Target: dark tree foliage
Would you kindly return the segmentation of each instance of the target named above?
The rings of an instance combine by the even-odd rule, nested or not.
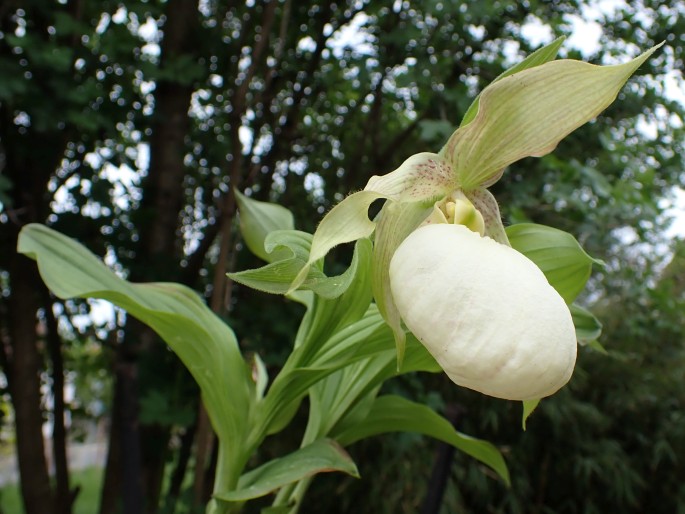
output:
[[[521,35],[539,21],[555,36],[569,34],[574,18],[593,15],[583,1],[292,1],[164,1],[6,0],[0,4],[0,285],[0,359],[13,409],[22,492],[27,514],[70,513],[78,492],[71,483],[66,450],[78,430],[64,421],[92,400],[81,384],[107,384],[109,451],[100,512],[171,512],[183,502],[203,503],[212,477],[212,445],[193,382],[174,356],[152,334],[120,313],[102,326],[83,326],[73,320],[92,309],[84,302],[58,302],[45,291],[32,264],[14,251],[18,230],[28,222],[44,222],[80,240],[124,274],[137,281],[174,280],[195,287],[234,328],[246,353],[260,353],[274,375],[291,345],[300,307],[228,284],[225,272],[255,265],[236,234],[234,187],[260,199],[280,202],[295,212],[299,229],[312,231],[323,213],[350,191],[361,189],[371,175],[390,172],[414,152],[437,151],[457,125],[475,95],[506,68],[537,47]],[[507,223],[533,221],[568,230],[607,265],[594,275],[586,299],[606,324],[602,342],[610,355],[582,348],[578,369],[569,387],[543,403],[522,432],[519,404],[490,399],[455,387],[442,376],[404,378],[385,386],[457,413],[457,427],[502,446],[514,475],[510,491],[461,454],[455,455],[443,502],[443,512],[676,512],[685,508],[682,486],[684,445],[682,247],[666,267],[664,200],[683,185],[683,105],[665,95],[666,78],[683,69],[685,4],[643,0],[599,15],[600,51],[584,56],[568,43],[561,54],[607,64],[666,40],[666,45],[644,66],[605,113],[564,140],[553,154],[513,165],[494,189]],[[310,512],[418,512],[427,493],[437,445],[412,435],[399,435],[351,447],[364,478],[359,482],[329,475],[313,482]],[[43,419],[50,417],[56,481],[49,481],[42,431]],[[290,434],[265,446],[263,457],[276,456],[299,440],[297,422]],[[80,402],[66,403],[63,392],[65,377],[77,386]],[[329,266],[343,268],[349,250],[341,247]],[[83,376],[104,377],[89,383]]]

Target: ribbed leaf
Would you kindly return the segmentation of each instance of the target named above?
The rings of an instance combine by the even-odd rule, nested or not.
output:
[[[505,229],[511,246],[531,260],[542,270],[549,282],[565,300],[567,304],[571,304],[584,287],[591,273],[592,263],[602,263],[590,257],[571,234],[554,228],[535,224],[516,224]]]
[[[245,435],[252,390],[246,364],[241,355],[233,331],[206,306],[195,292],[179,284],[165,283],[134,284],[123,280],[106,267],[100,260],[84,247],[71,239],[42,225],[32,224],[21,229],[17,250],[36,260],[43,280],[53,293],[61,298],[98,298],[110,301],[153,328],[181,359],[200,386],[211,421],[222,442],[239,446]]]
[[[305,478],[319,473],[339,471],[358,478],[359,474],[355,464],[345,450],[333,440],[323,439],[314,442],[286,456],[275,459],[249,472],[242,475],[235,491],[216,494],[215,498],[229,502],[244,501],[264,496],[289,484],[297,482]]]
[[[398,396],[386,395],[376,399],[365,421],[354,426],[338,436],[340,443],[344,445],[349,445],[356,441],[384,433],[400,431],[415,432],[430,436],[452,445],[458,449],[482,462],[492,468],[506,483],[510,485],[510,476],[505,462],[500,452],[490,443],[467,436],[455,430],[450,422],[425,405],[413,402]]]
[[[585,345],[595,342],[601,334],[602,330],[602,325],[596,317],[592,313],[576,304],[572,304],[570,308],[574,324],[576,329],[576,333],[578,340],[581,345]]]
[[[292,213],[284,207],[279,205],[255,200],[235,191],[238,208],[238,216],[241,233],[246,244],[252,253],[269,263],[278,258],[278,255],[266,251],[264,245],[267,236],[272,232],[278,230],[294,230],[294,219]]]
[[[291,284],[300,271],[307,265],[312,236],[308,233],[292,230],[283,231],[277,230],[266,236],[265,247],[269,255],[278,254],[281,258],[260,268],[231,273],[227,276],[239,283],[260,291],[275,294],[285,294],[289,292]],[[370,267],[371,243],[366,238],[357,242],[350,267],[341,276],[327,277],[322,270],[315,266],[309,267],[307,277],[300,286],[301,289],[314,291],[317,295],[328,299],[337,298],[345,292],[356,275],[359,266]]]
[[[384,322],[373,304],[365,315],[358,321],[333,334],[318,348],[316,354],[304,360],[299,354],[307,351],[306,347],[296,349],[288,360],[268,391],[260,412],[261,417],[256,424],[262,432],[272,434],[281,430],[291,418],[298,405],[310,388],[330,375],[341,369],[383,353],[388,364],[385,371],[387,379],[394,374],[419,370],[435,372],[441,371],[435,361],[425,348],[413,337],[408,338],[404,362],[399,372],[395,366],[396,352],[392,333]],[[254,436],[260,437],[261,432]]]

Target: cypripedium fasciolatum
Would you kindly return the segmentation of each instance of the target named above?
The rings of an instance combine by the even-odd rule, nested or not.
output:
[[[568,306],[534,263],[510,246],[496,201],[487,188],[498,180],[507,166],[527,156],[542,156],[552,151],[565,136],[593,118],[611,104],[626,81],[657,47],[622,65],[598,66],[574,60],[554,60],[560,40],[531,55],[520,65],[486,87],[464,121],[438,153],[423,152],[410,157],[394,172],[370,178],[365,188],[341,201],[323,218],[313,238],[309,260],[291,286],[292,291],[306,279],[310,267],[336,245],[374,235],[373,262],[373,293],[380,312],[394,332],[400,362],[404,353],[405,325],[426,347],[455,383],[498,398],[529,400],[551,395],[568,381],[575,365],[576,337]],[[368,207],[377,199],[387,200],[376,220],[368,219]]]

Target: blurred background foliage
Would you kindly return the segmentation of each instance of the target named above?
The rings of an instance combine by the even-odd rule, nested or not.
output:
[[[201,419],[196,387],[173,355],[143,327],[99,304],[57,301],[42,288],[32,265],[14,251],[20,226],[40,221],[82,241],[121,273],[137,281],[174,280],[195,287],[236,331],[246,354],[258,351],[274,375],[290,348],[302,309],[295,304],[229,284],[224,272],[256,266],[236,233],[234,187],[258,199],[279,202],[294,211],[299,229],[312,231],[322,214],[349,192],[362,188],[371,175],[389,172],[415,152],[440,149],[477,93],[505,69],[545,42],[567,34],[561,56],[605,64],[622,61],[663,40],[667,43],[631,80],[612,107],[563,141],[551,156],[517,162],[494,188],[507,224],[531,220],[570,231],[607,267],[597,269],[583,300],[605,324],[601,342],[608,354],[583,347],[571,385],[541,404],[522,431],[520,404],[491,399],[454,386],[443,376],[402,377],[385,387],[448,412],[460,430],[500,445],[512,470],[513,486],[508,490],[473,461],[421,437],[404,433],[352,446],[363,480],[334,476],[319,477],[312,485],[309,512],[426,512],[502,513],[685,512],[685,335],[685,247],[670,224],[685,186],[683,155],[685,4],[681,1],[407,1],[166,1],[4,0],[0,6],[0,318],[2,380],[2,436],[18,457],[23,501],[27,514],[70,514],[77,498],[67,448],[92,437],[104,438],[109,449],[99,505],[89,505],[87,512],[118,513],[126,496],[130,512],[200,512],[212,477],[212,442]],[[297,444],[303,424],[294,424],[292,432],[267,443],[263,457],[280,455]],[[442,511],[425,501],[445,479]],[[343,268],[350,249],[340,248],[327,266]],[[50,481],[46,453],[53,464],[55,480]]]

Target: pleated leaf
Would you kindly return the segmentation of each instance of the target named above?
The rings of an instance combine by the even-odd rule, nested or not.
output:
[[[314,442],[286,456],[272,460],[253,470],[242,475],[238,483],[238,487],[234,491],[216,494],[215,498],[228,502],[244,501],[264,496],[286,486],[318,473],[331,472],[341,472],[359,478],[359,473],[352,459],[340,445],[329,439],[322,439]]]
[[[376,435],[398,431],[415,432],[432,437],[452,445],[456,448],[473,457],[492,468],[502,479],[505,483],[510,484],[510,475],[505,462],[500,452],[490,443],[468,436],[457,431],[450,422],[425,405],[411,401],[395,395],[385,395],[376,399],[365,421],[350,428],[338,436],[339,442],[345,446],[357,441]]]
[[[41,276],[50,290],[60,298],[97,298],[110,301],[155,330],[180,358],[199,384],[212,425],[222,441],[234,445],[244,438],[253,387],[248,376],[246,364],[242,357],[232,330],[211,311],[194,291],[182,285],[170,283],[133,284],[117,276],[86,248],[73,240],[43,225],[31,224],[21,230],[17,250],[37,261]]]
[[[239,192],[235,191],[238,208],[238,217],[241,234],[247,246],[253,254],[265,261],[270,262],[277,259],[279,255],[265,251],[265,238],[272,232],[279,230],[294,230],[294,218],[291,212],[283,206],[271,203],[258,201],[244,195]]]
[[[583,289],[591,273],[592,263],[603,264],[589,256],[571,234],[551,227],[535,224],[524,223],[507,227],[506,232],[511,246],[531,260],[542,270],[549,282],[569,305]]]

